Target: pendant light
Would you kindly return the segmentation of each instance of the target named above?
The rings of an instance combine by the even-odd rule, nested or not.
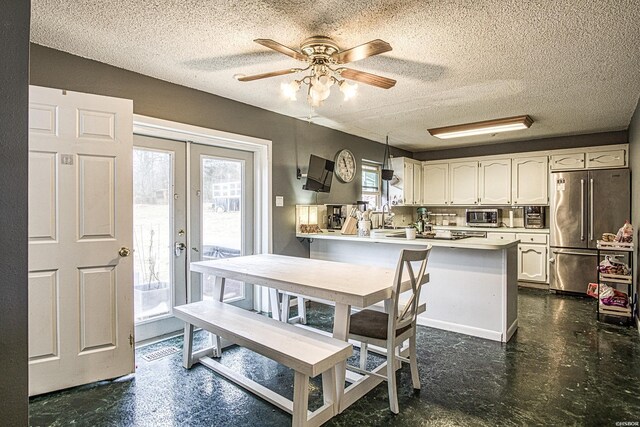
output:
[[[393,177],[393,170],[391,166],[389,147],[389,138],[387,134],[386,139],[385,150],[383,160],[381,174],[382,180],[386,181],[390,181]]]

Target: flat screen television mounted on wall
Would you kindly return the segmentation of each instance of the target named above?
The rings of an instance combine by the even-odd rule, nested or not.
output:
[[[310,156],[310,157],[306,183],[303,185],[303,189],[318,192],[328,192],[330,191],[335,162],[313,155]]]

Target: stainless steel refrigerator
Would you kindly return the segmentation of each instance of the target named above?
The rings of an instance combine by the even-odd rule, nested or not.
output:
[[[626,220],[630,220],[630,173],[628,169],[611,169],[606,170],[559,172],[551,173],[551,205],[550,238],[551,256],[549,261],[550,281],[550,288],[554,290],[585,294],[588,283],[597,281],[597,262],[596,245],[603,233],[616,233]]]

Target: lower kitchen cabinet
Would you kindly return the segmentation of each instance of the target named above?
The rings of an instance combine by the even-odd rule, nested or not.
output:
[[[548,250],[546,245],[536,244],[519,244],[518,249],[518,280],[545,283],[547,282],[547,274]]]

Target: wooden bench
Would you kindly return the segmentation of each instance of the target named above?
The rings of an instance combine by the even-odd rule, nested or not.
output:
[[[352,354],[352,346],[345,342],[285,323],[217,301],[202,301],[173,308],[175,316],[185,322],[183,365],[187,368],[198,362],[287,412],[293,415],[292,426],[316,426],[321,425],[337,413],[336,384],[336,364],[343,362]],[[295,371],[293,401],[288,399],[226,367],[207,356],[201,356],[203,352],[193,353],[193,335],[194,327],[199,327],[216,335],[271,359]],[[308,411],[308,398],[309,378],[322,374],[322,381],[324,405],[313,412]]]

